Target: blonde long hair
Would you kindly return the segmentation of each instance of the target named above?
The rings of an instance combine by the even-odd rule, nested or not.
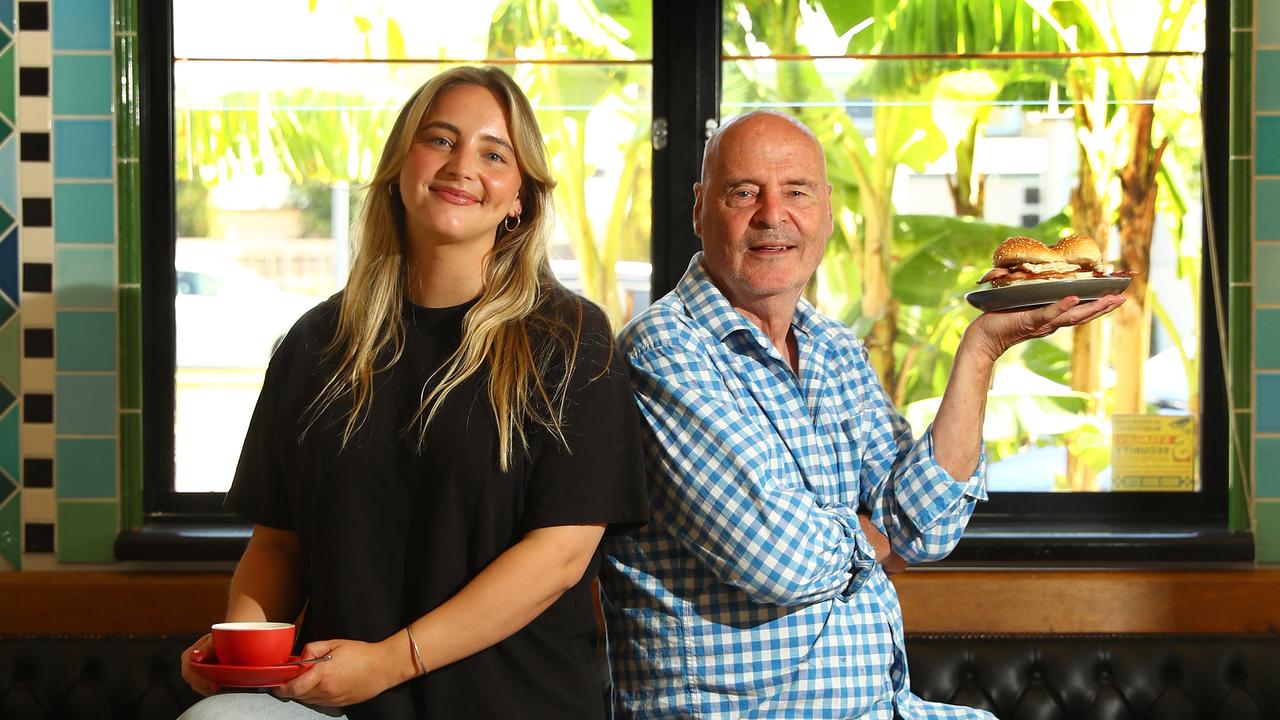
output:
[[[402,356],[406,336],[401,314],[406,285],[405,210],[395,186],[421,120],[442,92],[459,85],[475,85],[489,90],[503,107],[521,175],[521,217],[516,229],[495,228],[495,245],[484,261],[482,294],[464,316],[460,346],[425,385],[422,401],[409,426],[418,428],[420,448],[430,424],[447,396],[476,373],[488,374],[488,398],[497,423],[500,469],[508,471],[517,438],[523,450],[528,444],[524,420],[534,420],[562,443],[561,420],[565,395],[574,364],[582,317],[582,302],[560,286],[551,273],[547,255],[554,184],[541,134],[528,99],[512,79],[496,67],[457,67],[430,79],[408,100],[395,121],[361,209],[356,230],[357,246],[345,291],[341,295],[335,336],[324,352],[337,366],[312,404],[312,423],[338,400],[351,400],[341,438],[344,447],[362,426],[372,402],[374,375],[392,367]],[[563,319],[564,311],[534,313],[554,302],[569,303],[574,322]]]

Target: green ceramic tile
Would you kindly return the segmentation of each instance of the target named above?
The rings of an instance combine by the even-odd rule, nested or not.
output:
[[[1260,433],[1280,433],[1280,374],[1270,373],[1257,373],[1255,377],[1256,393],[1256,430]]]
[[[58,502],[56,533],[56,549],[59,562],[116,562],[113,550],[115,538],[119,533],[119,511],[117,502],[103,502],[64,500]]]
[[[1256,503],[1255,508],[1257,525],[1256,544],[1256,559],[1261,562],[1280,562],[1280,501],[1268,500],[1263,500]]]
[[[1256,311],[1258,333],[1255,346],[1255,361],[1257,369],[1280,369],[1280,309],[1260,309]]]
[[[106,115],[111,113],[115,86],[112,54],[96,55],[54,55],[52,66],[52,100],[53,112],[57,115]]]
[[[0,114],[12,125],[16,125],[15,100],[15,64],[14,55],[15,49],[13,44],[0,53]]]
[[[1228,454],[1228,475],[1229,479],[1228,496],[1228,511],[1229,527],[1234,530],[1249,530],[1249,522],[1247,508],[1243,486],[1241,465],[1234,450]],[[1250,422],[1248,412],[1236,412],[1236,418],[1237,428],[1247,428]]]
[[[1255,57],[1255,66],[1257,75],[1256,94],[1256,110],[1269,111],[1280,110],[1280,50],[1259,50]]]
[[[1229,151],[1232,156],[1247,155],[1250,151],[1252,141],[1251,134],[1253,113],[1252,62],[1252,33],[1232,33],[1230,105],[1231,110],[1229,140]]]
[[[1239,409],[1250,408],[1249,389],[1252,369],[1251,340],[1252,306],[1250,298],[1251,287],[1232,287],[1229,292],[1228,345],[1233,385],[1233,407]]]
[[[117,420],[116,379],[114,374],[74,375],[58,373],[55,383],[55,416],[56,432],[60,435],[117,435]]]
[[[21,482],[21,462],[19,448],[19,429],[21,417],[21,410],[16,404],[0,417],[0,469],[7,473],[9,477],[16,481]]]
[[[116,133],[117,149],[117,158],[137,158],[139,153],[137,142],[138,129],[137,80],[136,37],[132,35],[122,35],[115,38],[115,58],[117,117]]]
[[[1253,11],[1253,2],[1256,0],[1231,0],[1231,19],[1230,24],[1231,28],[1252,29]]]
[[[116,369],[116,313],[109,311],[60,311],[56,313],[55,338],[55,361],[57,371],[108,371]]]
[[[119,414],[120,488],[120,499],[123,508],[122,519],[129,528],[134,529],[141,527],[143,523],[143,501],[142,416],[140,412],[126,411]]]
[[[1253,191],[1250,161],[1247,157],[1229,160],[1228,211],[1228,276],[1231,282],[1246,282],[1250,281],[1252,245],[1249,232],[1250,218],[1249,208]]]
[[[22,551],[21,534],[21,493],[12,496],[8,502],[0,506],[0,554],[13,570],[21,570]]]
[[[54,281],[55,303],[56,307],[112,309],[114,305],[116,285],[113,248],[55,247]]]
[[[119,289],[119,339],[120,356],[118,373],[119,381],[120,405],[122,409],[140,410],[142,406],[141,373],[142,365],[141,318],[141,287],[128,287]]]
[[[1255,465],[1258,468],[1255,487],[1257,497],[1280,498],[1280,438],[1274,437],[1258,437],[1256,441],[1256,449],[1257,461]]]
[[[131,33],[136,31],[137,24],[136,17],[136,4],[135,0],[115,0],[114,5],[114,29],[116,33]]]
[[[15,391],[21,388],[20,371],[20,344],[21,332],[20,323],[16,320],[7,324],[0,331],[0,381],[4,382],[10,390]],[[0,413],[7,409],[0,406]]]
[[[54,229],[56,242],[109,244],[115,240],[115,187],[110,183],[58,182],[54,190]]]
[[[115,498],[117,493],[116,480],[117,463],[115,439],[83,438],[57,438],[55,448],[55,485],[57,498]]]
[[[1256,203],[1254,221],[1254,235],[1256,240],[1265,241],[1273,240],[1280,241],[1280,179],[1258,179],[1256,183]]]
[[[118,279],[121,284],[135,284],[140,282],[140,269],[141,265],[140,252],[140,195],[139,162],[122,162],[118,164],[117,197],[117,215]]]
[[[1254,274],[1261,280],[1256,283],[1254,299],[1258,305],[1280,305],[1280,281],[1274,280],[1280,277],[1280,243],[1257,243],[1255,247],[1255,260]]]
[[[1255,164],[1257,175],[1280,175],[1280,116],[1274,115],[1255,115],[1257,142],[1255,157]]]
[[[1257,0],[1256,13],[1254,27],[1256,38],[1255,42],[1259,45],[1280,46],[1280,3],[1275,0]]]

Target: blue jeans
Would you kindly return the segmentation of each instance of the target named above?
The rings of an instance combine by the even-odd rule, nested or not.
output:
[[[246,691],[240,692],[233,691],[216,694],[203,699],[180,716],[178,720],[236,720],[247,719],[280,720],[316,720],[320,718],[346,718],[341,709],[310,706],[298,702],[280,699],[267,692]]]

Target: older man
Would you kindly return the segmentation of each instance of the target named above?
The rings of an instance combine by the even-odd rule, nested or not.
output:
[[[885,564],[936,560],[950,553],[978,501],[985,498],[981,428],[994,361],[1014,343],[1099,317],[1124,302],[1119,296],[1082,304],[1074,297],[1036,310],[979,316],[967,329],[934,424],[916,441],[875,377],[860,342],[848,328],[821,315],[799,296],[818,265],[833,226],[823,151],[809,129],[785,115],[761,111],[727,122],[707,143],[701,182],[695,185],[694,229],[704,243],[679,285],[626,328],[622,336],[647,427],[651,523],[641,531],[609,540],[604,582],[619,713],[623,718],[987,718],[986,712],[924,701],[910,693],[900,607]]]

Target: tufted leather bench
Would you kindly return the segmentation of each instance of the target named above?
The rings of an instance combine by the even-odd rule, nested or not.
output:
[[[1280,719],[1280,636],[1190,635],[961,636],[928,635],[907,637],[913,691],[926,698],[985,708],[1006,720],[1088,719],[1093,720],[1180,720],[1184,719],[1245,720]]]
[[[983,707],[1008,720],[1178,720],[1185,719],[1247,720],[1280,718],[1280,635],[1105,635],[1077,636],[981,635],[916,635],[907,637],[914,691],[927,698]],[[0,720],[135,718],[139,720],[172,720],[197,698],[179,676],[178,654],[193,638],[137,636],[77,637],[58,636],[16,637],[0,637]]]
[[[173,720],[199,698],[181,678],[178,660],[180,653],[195,638],[181,637],[121,636],[105,637],[83,636],[9,636],[0,638],[0,720],[89,719]]]

